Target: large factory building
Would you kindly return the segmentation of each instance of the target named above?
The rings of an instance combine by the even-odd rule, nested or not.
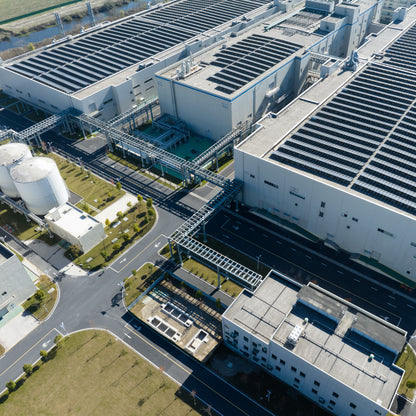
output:
[[[339,70],[306,91],[290,105],[277,114],[268,114],[257,124],[255,132],[235,149],[235,165],[236,177],[244,181],[243,201],[260,215],[313,240],[321,240],[331,247],[352,253],[353,258],[411,286],[416,286],[416,179],[415,134],[414,127],[416,119],[416,9],[412,7],[403,21],[394,23],[368,39],[367,43],[359,49],[360,67],[355,73]]]
[[[75,108],[84,113],[106,120],[126,111],[142,101],[156,96],[154,73],[193,53],[197,52],[216,41],[224,34],[247,27],[279,11],[272,1],[266,0],[178,0],[161,5],[76,36],[23,55],[0,64],[0,84],[4,92],[16,98],[24,100],[53,113],[57,113],[69,108]]]
[[[340,2],[317,0],[307,0],[304,8],[289,11],[285,14],[271,17],[263,24],[251,29],[230,33],[216,44],[183,63],[174,65],[156,75],[158,94],[162,113],[167,113],[186,122],[191,129],[200,135],[217,140],[246,120],[256,121],[274,106],[298,94],[306,82],[313,53],[319,54],[318,59],[325,61],[328,67],[335,65],[338,57],[345,57],[357,48],[372,28],[372,22],[378,20],[382,2],[377,0],[360,0],[353,2]],[[279,7],[283,9],[288,3],[280,2]]]

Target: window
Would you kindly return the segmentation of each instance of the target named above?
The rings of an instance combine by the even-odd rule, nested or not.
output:
[[[350,404],[349,404],[351,408],[355,409],[356,408],[356,404],[355,404],[351,402]]]
[[[280,363],[283,365],[285,365],[285,361],[281,359],[280,358]]]
[[[338,398],[339,396],[339,394],[335,392],[333,392],[332,395],[333,397]]]
[[[299,384],[300,382],[301,381],[297,378],[294,379],[295,383]]]
[[[378,410],[375,410],[374,412],[379,415],[383,414]]]
[[[320,211],[319,213],[319,217],[323,217],[324,216],[324,212]]]
[[[282,369],[278,366],[274,367],[276,368],[276,370],[280,372],[281,370]]]
[[[331,400],[330,401],[329,403],[333,406],[336,404],[335,401]]]
[[[261,360],[264,362],[266,362],[266,358],[265,357],[261,357]]]
[[[262,352],[267,353],[267,348],[266,347],[262,347]]]
[[[292,195],[304,200],[305,200],[305,197],[301,195],[296,193],[297,192],[290,191],[289,193]]]
[[[250,178],[255,178],[255,175],[251,174],[250,173]]]
[[[316,389],[312,389],[312,393],[315,394],[317,394],[318,393]]]
[[[147,83],[153,80],[152,79],[152,78],[148,79],[143,83]]]
[[[252,342],[253,347],[257,347],[257,344],[254,342]]]
[[[321,204],[321,208],[325,208],[326,202],[322,201]]]
[[[291,371],[296,372],[297,372],[297,370],[293,365],[291,368]]]
[[[246,350],[248,350],[248,346],[244,345],[243,348]]]
[[[320,402],[318,403],[324,404],[325,403],[325,399],[323,397],[319,397],[318,401]]]
[[[314,383],[315,386],[319,387],[320,385],[320,383],[319,382],[315,380]]]
[[[235,336],[239,336],[239,332],[235,330],[234,329],[234,333],[237,335]]]
[[[358,222],[358,219],[354,217],[352,217],[352,221],[357,222]]]
[[[245,342],[248,342],[249,341],[247,337],[245,335],[244,338],[243,338]]]
[[[304,378],[305,378],[306,375],[304,374],[306,373],[300,372],[300,376]]]
[[[273,354],[271,355],[272,359],[276,360],[278,358]]]
[[[103,105],[105,105],[111,102],[112,101],[113,101],[112,97],[111,99],[109,99],[103,102]]]

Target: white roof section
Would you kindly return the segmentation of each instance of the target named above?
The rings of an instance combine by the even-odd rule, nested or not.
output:
[[[346,385],[385,407],[389,407],[401,379],[402,370],[394,365],[396,353],[401,350],[406,341],[406,332],[338,297],[312,284],[302,286],[272,271],[254,293],[244,290],[226,311],[224,317],[266,343],[273,342],[279,344],[310,364]],[[292,337],[296,342],[289,342]]]
[[[93,228],[102,224],[97,220],[84,212],[70,203],[65,203],[65,204],[57,208],[52,209],[45,217],[46,221],[56,224],[56,226],[77,238],[81,237],[87,233]]]
[[[9,166],[22,159],[26,157],[32,157],[29,147],[25,144],[21,143],[8,143],[0,146],[0,166]]]
[[[57,166],[54,160],[50,158],[44,157],[34,157],[21,162],[11,170],[11,175],[13,180],[20,183],[27,183],[36,181],[45,178],[52,172],[55,170],[58,170]]]

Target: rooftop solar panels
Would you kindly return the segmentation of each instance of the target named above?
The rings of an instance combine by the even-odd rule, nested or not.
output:
[[[414,128],[416,121],[416,74],[399,70],[380,64],[373,64],[368,67],[314,115],[276,150],[271,155],[272,159],[350,188],[416,215],[416,134]]]
[[[390,65],[414,71],[416,70],[416,24],[397,40],[393,44],[393,45],[386,50],[385,55],[388,59],[386,62]]]
[[[73,93],[171,47],[187,40],[198,34],[235,18],[253,10],[269,2],[264,0],[185,0],[176,2],[144,14],[126,19],[119,23],[80,37],[74,41],[60,44],[36,54],[32,54],[27,58],[9,65],[8,69],[67,93]]]
[[[230,94],[240,88],[280,62],[288,57],[301,48],[301,45],[278,39],[266,36],[254,34],[226,48],[215,54],[216,60],[210,64],[223,68],[207,79],[217,84],[216,90]]]

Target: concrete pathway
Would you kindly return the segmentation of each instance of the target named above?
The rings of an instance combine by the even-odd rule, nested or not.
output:
[[[134,206],[137,202],[137,197],[129,193],[125,194],[111,205],[103,210],[94,217],[104,225],[107,218],[112,222],[117,218],[117,212],[121,211],[126,212],[129,208],[127,205],[128,202],[131,202]]]
[[[35,328],[41,323],[31,315],[27,314],[23,312],[16,316],[0,328],[0,344],[5,348],[6,352],[21,340]]]

